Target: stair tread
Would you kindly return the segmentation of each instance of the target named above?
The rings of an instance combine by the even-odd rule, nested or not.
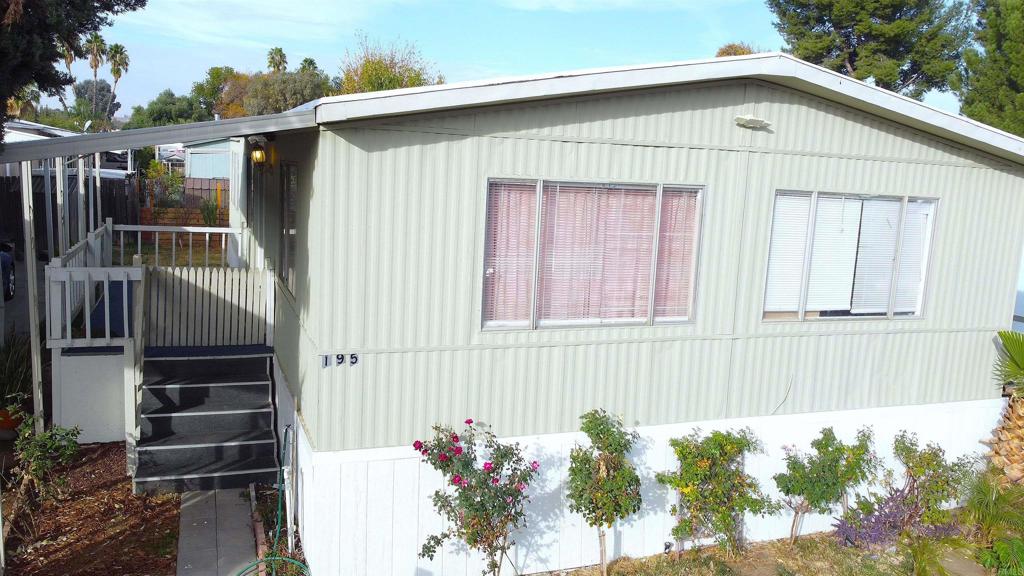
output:
[[[214,346],[183,347],[179,346],[147,347],[144,351],[146,360],[166,360],[196,358],[251,357],[270,357],[273,353],[273,348],[259,344],[252,345]]]
[[[178,386],[197,386],[248,383],[256,382],[262,384],[270,384],[270,377],[264,372],[252,372],[248,373],[219,375],[167,376],[155,374],[145,376],[143,380],[143,387],[160,387],[173,385]]]
[[[164,406],[142,412],[142,417],[155,416],[162,416],[174,414],[185,415],[201,415],[205,413],[234,412],[268,411],[273,408],[269,398],[263,398],[255,399],[243,397],[239,398],[213,398],[205,399],[202,403],[191,406]]]
[[[197,465],[193,464],[164,466],[159,465],[149,466],[140,465],[135,476],[135,482],[160,480],[158,479],[166,478],[242,474],[248,472],[256,472],[279,468],[276,458],[271,456],[265,456],[240,460],[224,460],[212,463]]]
[[[272,442],[276,439],[272,429],[264,429],[237,431],[223,431],[196,433],[176,433],[159,438],[151,438],[143,437],[139,443],[139,449],[166,448],[212,445],[235,443],[262,442]]]

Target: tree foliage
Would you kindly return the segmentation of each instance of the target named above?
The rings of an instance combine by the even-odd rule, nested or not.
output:
[[[360,36],[357,52],[347,52],[341,68],[341,75],[337,89],[339,93],[346,94],[378,91],[445,83],[443,76],[435,72],[431,64],[425,60],[416,47],[411,44],[392,44],[388,45],[372,42],[365,36]]]
[[[171,89],[166,89],[145,106],[134,106],[131,116],[125,125],[124,129],[159,126],[204,121],[212,119],[211,115],[194,99],[190,96],[182,95],[176,96]]]
[[[257,115],[283,112],[327,94],[329,85],[327,78],[317,71],[299,71],[295,72],[278,72],[266,74],[260,73],[253,75],[249,80],[248,88],[243,101],[243,105],[247,115]]]
[[[717,57],[722,57],[746,55],[754,54],[756,51],[751,45],[745,42],[739,42],[737,43],[727,43],[718,48],[715,55]]]
[[[275,73],[284,72],[287,67],[287,56],[281,47],[273,47],[268,51],[267,58],[267,62],[268,70]]]
[[[60,94],[63,88],[73,83],[71,74],[58,69],[58,63],[63,61],[62,45],[78,58],[85,55],[81,40],[84,35],[96,31],[109,24],[113,15],[142,8],[147,0],[0,0],[0,101],[5,101],[16,94],[26,85],[34,83],[41,92],[53,96]],[[3,122],[7,120],[6,109],[0,109],[0,142],[3,137]]]
[[[106,80],[102,79],[97,80],[87,79],[76,83],[73,87],[73,92],[75,97],[74,106],[74,114],[84,126],[84,121],[93,120],[94,124],[107,124],[122,105],[117,101],[111,86]]]
[[[968,39],[967,9],[962,1],[930,0],[767,0],[767,4],[776,16],[775,26],[786,42],[788,51],[800,58],[860,80],[871,81],[877,86],[918,99],[931,89],[948,90],[958,74],[958,66]]]
[[[976,46],[968,49],[964,55],[964,73],[962,82],[958,85],[958,92],[961,102],[961,113],[977,120],[1018,135],[1024,135],[1024,3],[1020,0],[983,0],[975,3],[976,25],[973,32]]]
[[[218,105],[228,85],[237,73],[232,67],[228,66],[209,67],[205,78],[201,81],[193,83],[191,91],[192,98],[211,116],[216,113],[222,113]]]
[[[581,431],[587,435],[591,443],[590,447],[576,446],[571,451],[568,478],[569,509],[582,515],[587,522],[598,530],[602,574],[607,574],[607,565],[604,529],[612,526],[615,522],[639,511],[642,501],[640,491],[641,481],[636,471],[627,459],[627,455],[638,438],[637,433],[626,431],[621,420],[602,410],[593,410],[581,416]]]

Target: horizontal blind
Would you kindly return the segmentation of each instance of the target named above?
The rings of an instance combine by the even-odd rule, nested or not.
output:
[[[533,284],[533,268],[536,228],[536,184],[491,181],[488,186],[483,311],[484,322],[493,324],[528,325],[530,318],[530,302]]]
[[[896,291],[894,305],[894,314],[919,314],[934,217],[934,202],[925,200],[910,200],[907,205],[903,228],[896,285]]]
[[[811,199],[810,195],[777,194],[774,206],[764,308],[764,312],[795,312],[799,310]]]
[[[543,195],[542,238],[538,293],[538,320],[546,323],[646,320],[649,309],[650,268],[653,245],[656,198],[656,188],[652,187],[544,183]]]
[[[811,259],[808,280],[807,311],[827,311],[850,310],[861,214],[861,199],[819,195],[815,212],[815,220]]]
[[[854,283],[852,312],[856,314],[887,314],[889,305],[892,275],[895,261],[901,202],[895,199],[863,199],[862,219]]]
[[[655,290],[655,320],[680,320],[689,318],[693,291],[694,270],[698,228],[698,189],[663,187],[662,196]]]

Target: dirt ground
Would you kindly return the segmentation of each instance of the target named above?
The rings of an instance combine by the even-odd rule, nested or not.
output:
[[[125,475],[125,455],[123,442],[85,446],[69,469],[68,484],[59,500],[49,500],[31,515],[21,518],[7,545],[7,576],[104,575],[170,576],[175,574],[179,515],[179,497],[174,494],[150,497],[132,495],[130,478]]]

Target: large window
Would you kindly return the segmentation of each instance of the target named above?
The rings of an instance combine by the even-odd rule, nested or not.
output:
[[[935,201],[930,199],[881,197],[792,192],[779,192],[775,199],[763,313],[765,319],[801,319],[827,317],[884,316],[913,316],[920,315],[924,283],[935,213]]]
[[[700,188],[693,187],[492,180],[488,186],[483,312],[484,325],[493,328],[626,323],[631,324],[677,322],[690,318],[694,284],[700,209]]]

